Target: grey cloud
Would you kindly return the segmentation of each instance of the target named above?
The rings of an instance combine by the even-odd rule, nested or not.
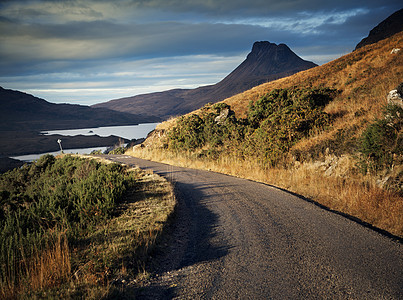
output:
[[[215,16],[236,16],[240,17],[251,16],[274,16],[294,14],[296,12],[302,12],[307,11],[318,12],[348,10],[358,8],[378,9],[384,7],[389,7],[397,9],[401,7],[401,0],[386,0],[382,1],[376,0],[360,0],[356,1],[346,0],[333,1],[313,0],[304,0],[300,1],[290,0],[284,0],[280,1],[276,0],[234,0],[230,1],[224,0],[207,1],[203,0],[134,0],[129,3],[137,8],[148,8],[166,10],[171,10],[179,12],[195,12]]]
[[[234,53],[245,50],[256,40],[266,35],[267,29],[248,25],[202,24],[187,24],[175,22],[171,22],[148,24],[136,24],[120,25],[97,21],[88,23],[76,22],[63,25],[17,25],[10,23],[2,26],[1,38],[8,43],[0,44],[0,57],[2,61],[2,69],[1,73],[31,71],[40,72],[47,61],[68,61],[72,65],[80,65],[82,60],[92,60],[122,58],[138,58],[203,54]],[[14,68],[15,64],[26,64],[21,68]]]
[[[67,1],[63,0],[53,1],[38,1],[27,1],[27,7],[19,7],[19,16],[29,17],[42,14],[46,14],[50,15],[58,13],[60,19],[64,19],[64,15],[70,15],[70,17],[81,15],[94,19],[107,19],[109,15],[113,15],[112,11],[120,11],[120,16],[130,16],[130,12],[141,12],[147,16],[150,11],[166,14],[171,13],[179,13],[183,16],[191,13],[193,18],[207,18],[228,20],[235,18],[262,17],[269,17],[292,16],[297,17],[299,13],[304,12],[312,13],[316,12],[325,13],[353,10],[359,8],[363,8],[371,10],[378,10],[384,8],[388,8],[391,10],[397,10],[401,8],[401,0],[359,0],[355,1],[347,0],[332,1],[314,0],[284,0],[280,1],[276,0],[216,0],[212,1],[200,0],[126,0],[108,1],[83,0]],[[0,7],[8,8],[13,6],[13,2],[6,2],[2,5],[0,2]],[[42,4],[42,9],[38,8],[36,4]],[[59,8],[58,10],[49,9],[55,6]],[[15,3],[24,3],[21,0]],[[142,15],[137,13],[136,16]],[[56,16],[53,20],[57,20]]]
[[[92,8],[96,1],[88,1],[72,0],[60,1],[46,0],[48,1],[36,0],[27,1],[21,0],[16,1],[6,1],[0,2],[0,11],[3,15],[6,14],[10,19],[19,20],[25,23],[37,22],[44,23],[58,23],[63,22],[66,20],[70,21],[73,20],[98,20],[104,17],[103,12]]]

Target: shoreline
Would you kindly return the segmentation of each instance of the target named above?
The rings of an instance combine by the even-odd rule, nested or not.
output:
[[[46,136],[37,132],[15,131],[0,131],[0,173],[19,167],[26,163],[24,161],[12,158],[17,156],[41,154],[43,153],[60,151],[59,145],[57,142],[58,139],[62,140],[62,146],[65,151],[72,149],[80,149],[102,147],[112,147],[121,143],[127,143],[131,141],[115,136],[101,137],[97,135],[86,136],[82,135],[74,136],[52,135]]]
[[[101,137],[97,135],[84,136],[84,135],[73,136],[53,135],[43,135],[36,132],[4,131],[0,131],[0,157],[9,157],[48,152],[55,152],[60,150],[57,140],[62,140],[62,145],[63,149],[89,148],[92,147],[107,147],[129,142],[129,140],[116,136]]]

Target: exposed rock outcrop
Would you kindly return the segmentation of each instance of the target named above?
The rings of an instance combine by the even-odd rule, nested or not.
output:
[[[226,109],[223,109],[217,117],[216,117],[214,121],[218,124],[222,124],[228,117],[230,112],[229,108],[224,108]]]
[[[391,90],[387,96],[387,100],[388,104],[397,105],[403,108],[403,96],[400,91],[399,88],[403,87],[403,83],[401,83],[397,89]]]

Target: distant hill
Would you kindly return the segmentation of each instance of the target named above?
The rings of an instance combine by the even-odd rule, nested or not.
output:
[[[132,125],[149,122],[155,122],[159,119],[155,117],[146,117],[127,113],[123,113],[109,110],[105,108],[93,108],[88,106],[67,104],[55,104],[22,92],[0,88],[0,130],[4,131],[9,130],[37,130],[68,129],[104,126],[125,125]]]
[[[260,84],[291,75],[300,71],[312,68],[317,66],[315,63],[301,59],[285,44],[278,45],[265,41],[254,43],[252,50],[244,61],[232,72],[217,84],[201,87],[194,89],[175,89],[167,91],[147,94],[112,100],[107,102],[94,105],[95,108],[106,108],[122,112],[135,113],[143,115],[154,115],[166,119],[171,116],[179,115],[187,113],[201,107],[205,104],[210,102],[214,103],[249,89]]]
[[[368,36],[360,41],[357,45],[355,49],[358,49],[364,46],[375,43],[379,41],[387,38],[403,30],[403,8],[394,13],[375,27],[371,30]]]

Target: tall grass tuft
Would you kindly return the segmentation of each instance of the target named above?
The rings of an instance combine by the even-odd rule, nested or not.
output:
[[[67,238],[64,232],[57,231],[45,242],[38,242],[37,239],[15,234],[10,238],[3,240],[1,251],[1,258],[0,295],[2,299],[8,299],[15,298],[21,294],[28,294],[33,291],[43,290],[43,289],[59,285],[68,279],[71,274],[71,268],[70,253]]]

